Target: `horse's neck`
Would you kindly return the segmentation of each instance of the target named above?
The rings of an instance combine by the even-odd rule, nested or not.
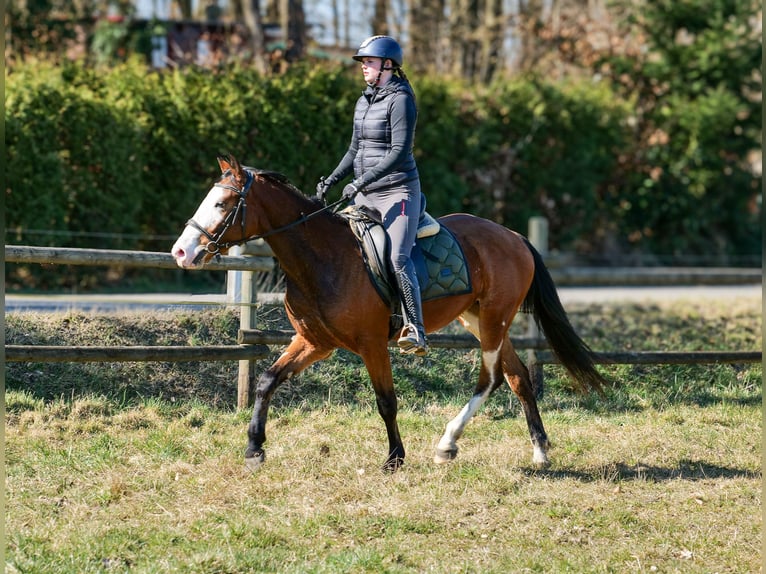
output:
[[[289,190],[280,190],[276,187],[269,196],[269,200],[254,208],[267,229],[260,233],[270,233],[264,240],[269,244],[283,271],[294,284],[307,284],[307,288],[312,288],[310,283],[316,276],[320,276],[338,261],[333,255],[329,240],[338,233],[338,225],[329,214],[319,214],[297,225],[290,226],[316,210],[316,205]]]

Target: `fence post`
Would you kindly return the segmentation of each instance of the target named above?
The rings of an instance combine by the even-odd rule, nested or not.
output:
[[[254,271],[229,271],[227,278],[227,293],[229,301],[238,303],[240,307],[240,330],[247,330],[255,328],[256,322],[256,306],[257,298],[256,285],[254,279]],[[254,362],[250,360],[240,360],[238,369],[237,400],[237,408],[247,408],[250,404],[250,397],[254,382]],[[257,240],[238,247],[240,255],[261,256],[270,254],[270,250],[263,240]]]
[[[530,242],[544,258],[548,253],[548,222],[547,218],[540,216],[532,216],[528,222],[528,238]],[[542,398],[544,393],[544,381],[543,364],[538,361],[537,352],[533,349],[527,350],[527,366],[535,395],[538,400]],[[541,335],[533,316],[529,315],[528,322],[527,337],[534,339],[538,339]]]
[[[241,287],[242,275],[242,271],[238,270],[229,270],[226,274],[226,299],[227,303],[234,307],[238,306],[241,300],[242,286]],[[237,245],[230,248],[229,255],[238,256],[242,255],[242,247]]]

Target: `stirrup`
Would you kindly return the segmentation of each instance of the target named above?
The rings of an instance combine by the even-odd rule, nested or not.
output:
[[[397,343],[402,354],[413,354],[417,356],[425,356],[428,351],[426,340],[419,332],[415,325],[409,324],[403,328]]]

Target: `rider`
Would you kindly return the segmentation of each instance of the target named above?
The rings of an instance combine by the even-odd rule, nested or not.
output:
[[[415,241],[422,200],[419,175],[413,153],[417,111],[414,92],[402,69],[403,53],[398,42],[389,36],[375,35],[362,42],[353,59],[359,61],[367,87],[356,103],[351,141],[347,151],[333,172],[326,178],[321,178],[317,186],[317,197],[323,199],[331,187],[353,172],[354,179],[343,188],[342,196],[375,215],[382,223],[389,239],[391,264],[396,278],[405,324],[398,341],[401,352],[423,356],[427,351],[418,280],[410,254]]]

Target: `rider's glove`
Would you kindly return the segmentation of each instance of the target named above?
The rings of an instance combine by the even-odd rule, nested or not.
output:
[[[333,182],[322,176],[317,184],[316,189],[316,198],[321,201],[324,201],[327,193],[333,184]]]
[[[342,198],[350,201],[354,198],[359,191],[358,187],[353,182],[346,185],[343,189],[342,194]]]

